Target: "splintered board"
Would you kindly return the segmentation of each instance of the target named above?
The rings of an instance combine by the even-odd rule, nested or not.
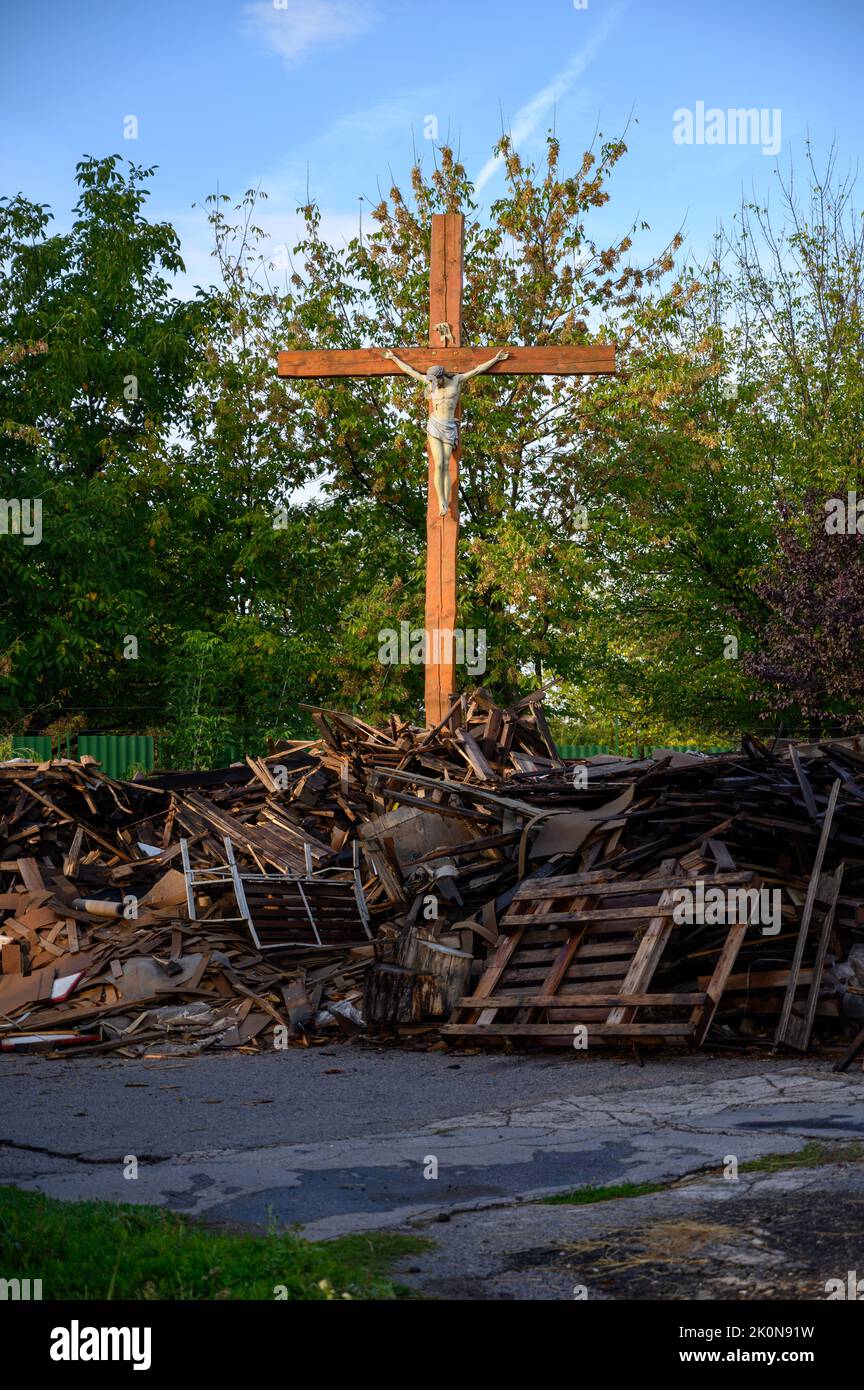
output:
[[[673,918],[683,889],[757,890],[761,885],[752,873],[725,873],[695,877],[669,872],[650,879],[613,881],[599,872],[523,882],[502,925],[505,932],[473,994],[460,999],[453,1021],[442,1030],[450,1038],[521,1038],[559,1042],[583,1024],[590,1038],[648,1038],[701,1044],[707,1034],[749,925],[744,900],[735,899],[736,911],[705,990],[690,992],[651,991],[651,984],[674,932],[689,929]]]

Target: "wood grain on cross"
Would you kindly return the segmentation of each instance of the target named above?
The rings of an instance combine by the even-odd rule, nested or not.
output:
[[[451,642],[436,640],[436,635],[453,633],[457,620],[458,479],[461,447],[456,447],[451,458],[451,500],[448,514],[440,517],[434,483],[434,462],[430,452],[427,512],[427,535],[425,712],[427,725],[435,726],[444,720],[456,690],[455,656]],[[397,350],[402,360],[422,372],[439,363],[450,373],[467,372],[487,361],[495,349],[462,347],[462,319],[464,218],[462,214],[433,215],[431,241],[429,347]],[[508,347],[509,359],[493,366],[489,375],[603,375],[615,372],[615,352],[612,346],[582,347],[556,345],[543,347]],[[364,377],[400,375],[400,369],[377,348],[352,350],[281,351],[278,355],[278,376],[285,378]]]

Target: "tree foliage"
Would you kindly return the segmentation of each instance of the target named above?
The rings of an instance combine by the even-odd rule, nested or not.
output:
[[[0,451],[3,498],[42,501],[42,543],[27,545],[9,535],[0,537],[0,649],[3,654],[2,714],[11,721],[28,716],[44,723],[67,701],[92,708],[95,724],[113,721],[125,705],[139,713],[155,671],[146,638],[166,618],[158,611],[155,525],[168,436],[181,416],[193,367],[195,307],[172,296],[170,278],[183,266],[174,228],[146,219],[147,183],[154,171],[111,158],[82,160],[77,169],[79,196],[68,233],[51,233],[49,209],[19,196],[0,200]],[[123,638],[135,633],[143,649],[140,663],[123,661]]]
[[[264,193],[211,197],[204,208],[213,238],[213,280],[184,302],[172,288],[182,251],[174,228],[146,216],[152,170],[111,158],[82,160],[70,231],[53,232],[48,208],[18,195],[0,201],[0,455],[5,499],[43,499],[42,544],[0,533],[0,716],[7,728],[40,727],[73,711],[81,727],[173,730],[173,760],[207,762],[237,726],[276,734],[301,728],[297,705],[305,701],[419,715],[423,670],[379,661],[380,630],[423,626],[426,499],[425,403],[404,377],[280,382],[273,369],[279,348],[401,347],[426,342],[432,214],[460,209],[466,214],[464,341],[470,345],[615,343],[619,369],[614,379],[499,377],[474,381],[464,395],[459,623],[488,634],[487,686],[501,698],[555,677],[558,715],[606,737],[614,716],[629,733],[666,742],[685,733],[721,735],[763,718],[857,717],[862,683],[854,660],[856,544],[831,546],[810,524],[823,498],[858,487],[862,471],[862,223],[832,151],[821,173],[807,150],[802,178],[779,179],[775,204],[745,203],[704,266],[688,261],[681,237],[649,251],[650,229],[640,222],[601,242],[595,230],[626,144],[602,139],[571,169],[552,135],[540,162],[525,161],[507,138],[498,145],[505,189],[485,213],[455,152],[443,146],[380,199],[348,245],[331,245],[314,201],[300,209],[304,229],[286,267],[260,229]],[[814,640],[817,594],[829,615]]]
[[[808,497],[804,528],[785,506],[779,531],[780,551],[769,573],[758,583],[757,594],[767,610],[757,629],[757,646],[745,655],[745,669],[756,683],[755,695],[769,711],[797,717],[815,732],[826,726],[831,731],[860,728],[864,697],[864,536],[855,529],[832,528],[824,507],[813,494]]]

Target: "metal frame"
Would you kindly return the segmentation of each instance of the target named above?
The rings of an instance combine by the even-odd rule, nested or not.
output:
[[[233,846],[229,836],[225,835],[223,841],[226,857],[225,865],[198,869],[191,866],[188,851],[188,841],[182,837],[180,841],[182,862],[186,886],[187,905],[191,921],[198,921],[195,908],[195,888],[210,886],[231,887],[241,916],[213,919],[219,922],[243,922],[248,928],[256,948],[262,952],[285,949],[307,943],[263,943],[258,936],[247,901],[244,884],[249,883],[291,884],[297,887],[313,933],[316,947],[325,948],[304,886],[341,876],[338,881],[346,884],[345,873],[351,872],[355,899],[362,927],[368,939],[372,940],[371,919],[363,892],[360,868],[360,846],[356,841],[353,846],[353,862],[351,871],[335,867],[313,870],[309,846],[305,845],[307,871],[305,875],[279,874],[254,874],[242,873],[236,863]]]

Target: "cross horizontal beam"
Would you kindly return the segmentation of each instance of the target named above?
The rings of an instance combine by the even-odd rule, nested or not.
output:
[[[554,345],[543,347],[514,347],[505,349],[511,354],[507,360],[494,366],[489,375],[610,375],[615,373],[615,347],[603,345],[588,347]],[[349,377],[358,376],[396,376],[401,374],[395,363],[383,357],[380,347],[374,349],[283,351],[278,354],[278,377],[283,378]],[[397,349],[399,358],[423,373],[431,366],[441,364],[450,372],[467,372],[489,360],[498,349],[494,345],[480,348],[431,348]]]

